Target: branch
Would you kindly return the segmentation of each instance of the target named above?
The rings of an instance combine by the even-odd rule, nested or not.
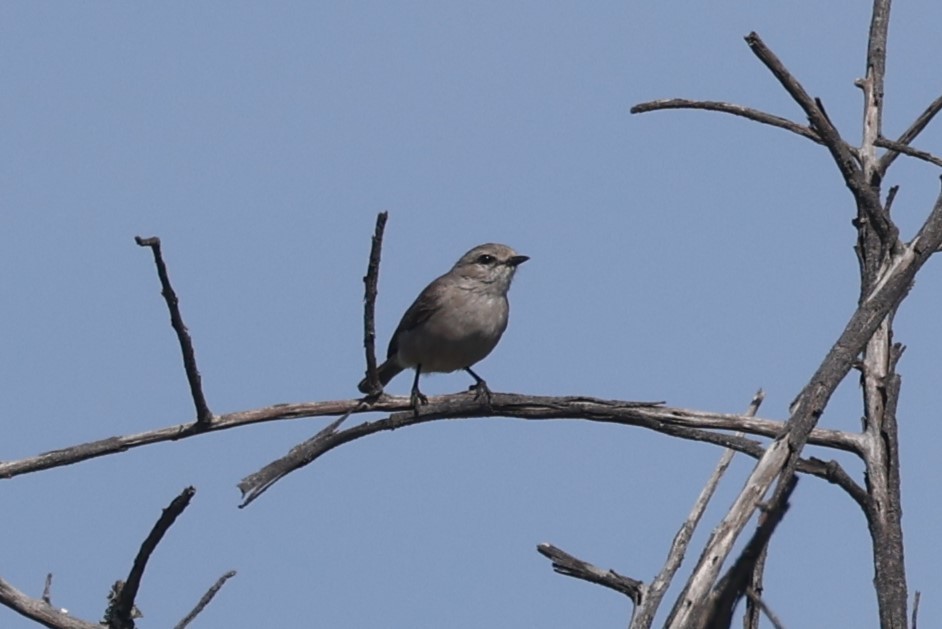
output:
[[[212,600],[220,590],[227,580],[237,575],[236,571],[232,570],[221,576],[216,582],[203,596],[191,612],[173,628],[176,629],[185,629],[196,617]]]
[[[784,423],[772,420],[659,406],[653,403],[610,400],[587,397],[528,396],[512,394],[493,394],[491,412],[485,412],[467,392],[449,395],[430,397],[431,404],[423,410],[422,421],[443,418],[465,417],[496,418],[503,416],[532,420],[551,419],[575,419],[640,426],[668,434],[677,427],[739,431],[749,434],[772,437],[779,435],[784,429]],[[156,443],[179,440],[203,434],[266,422],[339,415],[372,411],[390,412],[412,410],[408,397],[390,397],[376,401],[372,406],[363,405],[360,400],[347,400],[281,404],[217,416],[208,428],[201,430],[193,423],[175,425],[142,433],[112,437],[55,450],[19,460],[0,462],[0,479],[68,465]],[[811,434],[810,443],[859,454],[864,444],[859,434],[816,428]],[[723,439],[726,435],[716,434],[716,438]]]
[[[939,111],[942,110],[942,95],[930,104],[927,108],[897,140],[897,145],[909,145],[924,130]],[[901,151],[891,150],[880,158],[878,169],[881,176],[885,175],[886,171],[899,155]]]
[[[209,425],[212,421],[212,413],[208,407],[202,388],[200,375],[196,363],[195,354],[191,339],[181,316],[178,299],[170,282],[166,266],[162,257],[160,240],[156,237],[144,238],[138,236],[134,239],[139,246],[152,248],[154,258],[162,288],[162,293],[170,312],[172,326],[177,335],[183,356],[185,370],[195,407],[197,420],[201,426]]]
[[[759,594],[755,590],[748,588],[745,593],[748,598],[750,603],[754,605],[764,613],[775,629],[784,629],[784,625],[762,599]],[[755,626],[758,626],[757,621]]]
[[[880,137],[874,141],[874,145],[880,147],[890,149],[897,154],[901,153],[927,162],[936,166],[942,166],[942,158],[937,157],[928,152],[912,148],[902,143],[893,141]]]
[[[376,369],[375,346],[375,303],[377,295],[377,288],[379,268],[384,230],[388,216],[388,212],[380,212],[377,217],[372,243],[367,273],[363,279],[365,286],[364,309],[364,343],[367,367],[366,371],[369,388],[374,395],[382,392],[382,386],[379,382]]]
[[[372,409],[388,408],[391,403],[403,411],[374,422],[365,422],[338,432],[332,424],[307,441],[295,447],[286,455],[243,479],[239,484],[244,499],[241,506],[247,506],[284,475],[310,463],[336,447],[371,434],[444,419],[512,417],[527,419],[574,419],[639,426],[681,438],[711,443],[746,453],[758,459],[765,450],[757,441],[733,435],[712,432],[703,428],[735,430],[752,433],[757,429],[770,435],[778,435],[784,426],[767,420],[731,415],[711,415],[662,407],[656,403],[612,401],[578,397],[563,397],[521,396],[510,394],[492,394],[490,405],[482,405],[470,392],[430,398],[431,404],[423,407],[421,415],[416,415],[407,398],[383,398]],[[820,431],[821,444],[858,453],[860,436],[836,431]],[[801,471],[820,476],[838,484],[826,465],[805,461]],[[353,410],[358,412],[364,405],[358,401]]]
[[[648,588],[646,595],[634,614],[629,629],[646,629],[652,625],[659,606],[663,597],[682,562],[693,534],[719,482],[732,460],[735,450],[727,449],[723,454],[707,483],[700,493],[689,515],[673,539],[665,564]],[[745,415],[753,418],[766,395],[760,388],[753,398]]]
[[[84,621],[68,616],[66,610],[56,609],[42,600],[33,599],[14,587],[0,577],[0,603],[23,616],[51,629],[101,629],[101,625]]]
[[[163,512],[139,550],[127,579],[106,615],[106,623],[113,629],[133,629],[134,625],[132,614],[134,603],[146,565],[151,555],[165,534],[176,519],[188,506],[195,492],[194,487],[187,487],[171,503]]]
[[[645,585],[641,581],[620,575],[613,570],[604,570],[577,558],[548,543],[542,543],[537,546],[538,552],[551,560],[554,571],[564,575],[601,585],[626,595],[637,605],[642,597]]]
[[[785,499],[772,506],[761,516],[758,527],[737,560],[711,594],[706,610],[706,620],[699,626],[706,627],[731,627],[733,614],[738,601],[746,594],[755,568],[763,556],[773,533],[789,508],[788,501],[798,481],[797,476],[791,476],[785,489]]]
[[[803,110],[810,121],[811,129],[817,133],[823,143],[829,150],[842,175],[849,187],[856,192],[859,170],[856,158],[853,152],[815,101],[792,75],[773,52],[766,46],[757,33],[751,32],[745,39],[751,50],[770,71]]]
[[[811,140],[819,144],[824,144],[820,136],[812,129],[794,122],[785,118],[736,104],[713,101],[699,101],[683,99],[663,99],[637,104],[630,109],[630,113],[635,114],[668,109],[697,109],[727,113],[786,130]]]

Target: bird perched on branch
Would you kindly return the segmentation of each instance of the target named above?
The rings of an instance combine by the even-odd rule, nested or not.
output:
[[[379,384],[384,386],[404,369],[415,368],[415,376],[411,392],[411,402],[414,408],[427,403],[427,399],[418,388],[419,377],[422,373],[465,371],[474,378],[476,394],[490,398],[490,392],[485,381],[472,370],[472,366],[489,355],[499,341],[508,323],[509,306],[507,294],[517,267],[529,258],[502,244],[487,243],[478,246],[465,253],[448,272],[431,282],[421,293],[405,313],[390,341],[386,360],[377,369]],[[368,375],[357,385],[361,393],[372,393]]]

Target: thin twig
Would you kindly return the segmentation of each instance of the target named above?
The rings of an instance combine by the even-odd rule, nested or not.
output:
[[[637,605],[642,596],[644,586],[643,582],[619,574],[613,570],[604,570],[577,558],[548,543],[543,543],[537,545],[537,551],[552,561],[552,566],[555,572],[568,576],[601,585],[626,595]]]
[[[637,104],[630,109],[630,113],[635,114],[661,110],[676,109],[697,109],[725,113],[746,118],[764,124],[787,130],[820,144],[824,144],[819,135],[809,127],[799,124],[785,118],[740,105],[716,101],[700,101],[684,99],[663,99]]]
[[[197,421],[202,425],[207,425],[211,423],[213,417],[205,398],[202,388],[201,377],[197,367],[192,341],[181,315],[179,307],[179,302],[170,282],[166,266],[162,257],[160,239],[156,237],[144,238],[138,236],[134,239],[139,246],[152,248],[154,259],[162,289],[162,294],[167,304],[170,314],[172,326],[176,333],[181,348],[185,370],[195,407]]]
[[[937,166],[942,166],[942,159],[928,152],[913,148],[907,145],[881,137],[876,139],[874,144],[879,147],[890,149],[895,152],[904,154]]]
[[[162,513],[160,517],[143,543],[135,559],[127,579],[110,611],[109,626],[116,628],[127,627],[133,627],[133,622],[131,614],[143,574],[150,556],[179,515],[187,508],[196,490],[191,486],[184,489],[170,504]]]
[[[213,599],[220,590],[227,580],[237,575],[236,571],[232,570],[221,576],[216,582],[201,598],[195,607],[176,625],[174,629],[185,629],[196,617]]]
[[[388,216],[388,212],[380,212],[377,216],[370,254],[367,274],[363,279],[365,286],[364,309],[364,345],[367,365],[366,376],[371,394],[377,394],[383,389],[379,381],[376,368],[375,345],[375,305],[383,237],[385,226]]]
[[[942,109],[942,96],[938,96],[927,108],[897,140],[898,145],[910,145],[916,138],[928,125],[931,121]],[[898,156],[900,152],[891,150],[882,156],[879,161],[879,171],[883,176]]]
[[[47,605],[51,605],[51,587],[53,575],[52,573],[47,573],[44,586],[42,595],[42,599]]]
[[[916,591],[914,595],[913,608],[912,607],[911,628],[913,629],[917,629],[918,616],[919,606],[921,598],[921,591]]]
[[[757,609],[761,610],[773,625],[774,629],[784,629],[784,625],[777,616],[764,601],[758,593],[753,588],[748,588],[746,592],[749,602],[757,607]]]

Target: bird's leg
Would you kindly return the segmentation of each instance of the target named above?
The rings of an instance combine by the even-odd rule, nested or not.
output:
[[[420,404],[424,405],[428,404],[428,400],[426,396],[420,392],[418,385],[421,372],[421,363],[415,366],[415,375],[410,397],[411,404],[416,414],[418,414],[418,409]]]
[[[487,385],[486,381],[479,376],[469,367],[465,367],[464,370],[475,379],[475,384],[468,388],[475,391],[475,398],[478,399],[483,395],[485,398],[488,405],[491,403],[491,392]]]

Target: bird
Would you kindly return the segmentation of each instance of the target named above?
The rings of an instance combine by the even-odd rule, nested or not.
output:
[[[464,254],[448,272],[432,281],[419,295],[405,313],[390,340],[386,359],[377,369],[379,384],[383,386],[405,369],[414,368],[415,372],[410,401],[416,412],[420,403],[427,404],[429,399],[419,390],[419,376],[424,373],[445,373],[464,370],[476,381],[470,388],[490,401],[490,392],[484,380],[471,367],[490,354],[501,338],[507,326],[509,312],[508,291],[518,266],[530,258],[503,244],[487,243],[476,246]],[[368,375],[357,385],[360,392],[365,394],[378,393],[372,390]]]

